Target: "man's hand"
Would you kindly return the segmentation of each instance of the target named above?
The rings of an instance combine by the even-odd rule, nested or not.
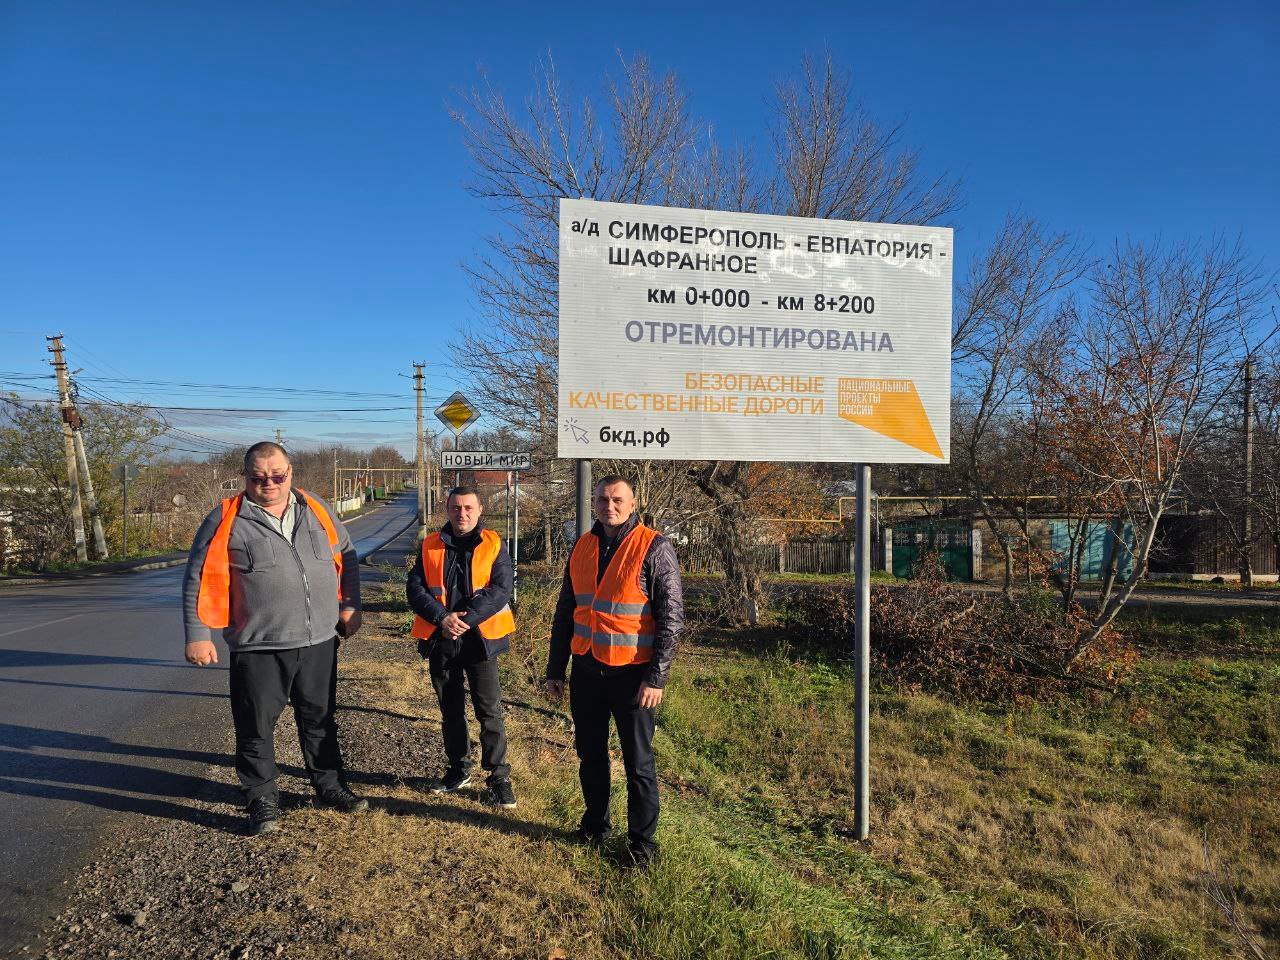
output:
[[[338,624],[336,626],[336,632],[343,638],[348,638],[354,635],[360,628],[362,624],[362,615],[360,611],[355,609],[346,609],[340,611]]]
[[[458,612],[451,612],[440,622],[440,628],[449,639],[456,639],[464,634],[469,628],[469,627]]]
[[[553,699],[557,701],[563,697],[565,686],[565,682],[561,680],[546,679],[545,684],[545,688],[548,695]]]
[[[189,642],[185,645],[185,659],[190,663],[197,666],[203,666],[218,663],[218,656],[215,644],[207,639],[199,641]]]
[[[649,684],[642,683],[639,689],[637,700],[639,707],[643,709],[654,709],[659,705],[663,697],[663,689],[647,685]]]

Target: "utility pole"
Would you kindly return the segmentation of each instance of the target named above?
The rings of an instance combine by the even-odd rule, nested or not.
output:
[[[340,511],[337,503],[339,494],[339,461],[337,448],[335,446],[334,456],[333,479],[333,501],[334,509]]]
[[[1253,427],[1253,367],[1252,356],[1247,356],[1244,363],[1243,436],[1243,483],[1241,513],[1241,536],[1242,546],[1239,569],[1241,586],[1252,586],[1251,548],[1252,544],[1252,517]]]
[[[75,420],[72,426],[72,435],[76,453],[79,473],[84,485],[84,495],[90,518],[95,551],[100,559],[108,559],[109,554],[95,491],[77,411]],[[72,391],[68,387],[68,395]]]
[[[80,472],[88,479],[87,459],[84,455],[82,439],[77,445],[80,417],[73,404],[70,393],[66,364],[63,356],[62,335],[46,337],[50,344],[48,351],[54,354],[54,359],[50,361],[56,372],[61,413],[68,478],[71,497],[72,518],[77,558],[81,562],[87,562],[88,556],[80,487]],[[95,536],[95,549],[100,558],[106,559],[105,545],[95,500],[90,484],[88,497]]]
[[[425,525],[427,518],[427,509],[426,472],[424,456],[423,419],[424,373],[424,363],[415,362],[414,385],[416,396],[417,420],[417,442],[416,455],[418,520],[420,525]]]

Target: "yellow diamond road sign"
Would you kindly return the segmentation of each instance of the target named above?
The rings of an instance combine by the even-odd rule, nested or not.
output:
[[[459,433],[480,417],[480,411],[469,402],[461,392],[455,392],[434,411],[437,418],[456,433]]]

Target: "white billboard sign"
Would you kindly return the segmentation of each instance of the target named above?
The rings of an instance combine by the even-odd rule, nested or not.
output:
[[[952,229],[691,210],[565,199],[560,201],[558,456],[570,458],[709,459],[883,463],[946,463],[949,457],[953,234]]]
[[[446,451],[441,452],[441,469],[460,470],[520,471],[529,469],[532,465],[531,455],[527,453],[469,451]]]

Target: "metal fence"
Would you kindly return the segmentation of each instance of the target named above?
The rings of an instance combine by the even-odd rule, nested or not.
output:
[[[786,543],[756,545],[748,548],[748,553],[765,572],[777,572],[838,574],[851,572],[851,541],[798,541]],[[677,545],[677,552],[683,571],[687,573],[718,573],[723,571],[719,546],[712,543],[687,543]]]

